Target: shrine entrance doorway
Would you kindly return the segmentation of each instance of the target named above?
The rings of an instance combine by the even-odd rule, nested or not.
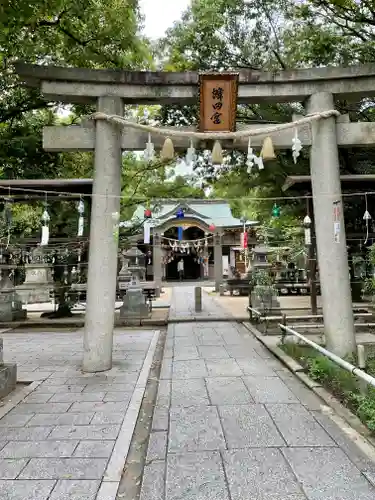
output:
[[[204,267],[205,249],[204,245],[197,243],[202,241],[205,237],[204,231],[196,226],[191,226],[187,227],[181,226],[182,230],[181,239],[179,239],[179,228],[174,226],[169,229],[164,233],[164,237],[169,239],[169,242],[173,242],[172,245],[176,245],[176,249],[171,246],[166,252],[165,259],[165,270],[164,277],[166,281],[179,281],[180,279],[178,272],[178,262],[182,259],[184,263],[184,281],[194,281],[199,280],[204,277]]]

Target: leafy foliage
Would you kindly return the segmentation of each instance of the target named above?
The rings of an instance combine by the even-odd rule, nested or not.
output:
[[[268,0],[193,0],[191,6],[160,43],[164,68],[170,70],[249,70],[264,70],[272,72],[297,68],[330,65],[349,65],[374,61],[374,38],[373,3],[369,0],[358,2],[351,0],[309,0],[305,2],[294,0],[280,0],[275,3]],[[292,236],[293,247],[301,247],[301,223],[307,211],[299,191],[288,190],[288,196],[294,196],[298,199],[279,202],[282,214],[277,224],[269,222],[273,201],[264,198],[284,197],[282,186],[287,175],[309,175],[309,161],[305,151],[295,166],[289,152],[278,152],[277,160],[267,164],[263,171],[247,174],[244,153],[229,153],[225,166],[215,170],[205,155],[200,155],[195,165],[197,177],[210,186],[212,195],[228,199],[236,215],[244,215],[251,220],[259,220],[263,222],[262,232],[269,234],[276,244]],[[244,123],[275,123],[291,121],[292,113],[304,111],[301,103],[269,104],[238,105],[237,121]],[[342,174],[374,173],[375,149],[353,148],[339,152]],[[371,99],[366,98],[357,102],[339,101],[337,105],[341,112],[348,113],[352,121],[361,120],[370,121],[374,120],[374,105]],[[179,125],[196,122],[197,110],[192,107],[179,107],[162,107],[161,118],[165,123]],[[358,227],[363,227],[363,205],[358,198],[345,200],[345,211],[347,232],[358,232]],[[369,198],[369,211],[375,211],[375,205]]]
[[[319,353],[312,348],[288,343],[280,346],[286,353],[295,359],[306,368],[308,376],[322,384],[326,388],[344,404],[350,408],[374,434],[375,432],[375,389],[369,386],[365,394],[360,392],[358,380],[355,376],[339,367],[329,359]],[[368,360],[367,373],[373,376],[375,375],[375,358],[371,356]],[[351,363],[355,364],[355,360],[349,359]]]

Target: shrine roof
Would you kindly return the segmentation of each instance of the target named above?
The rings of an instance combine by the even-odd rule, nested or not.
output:
[[[175,200],[167,200],[164,202],[161,201],[156,208],[152,209],[153,218],[149,220],[153,227],[157,227],[168,221],[175,219],[177,211],[181,208],[185,210],[185,216],[188,216],[199,219],[208,225],[212,224],[216,227],[230,228],[237,227],[241,227],[243,224],[240,219],[233,217],[229,203],[224,200],[212,200],[196,199],[194,200],[185,200],[181,201]],[[131,221],[122,222],[121,226],[128,227],[136,224],[144,220],[144,216],[145,206],[139,205],[133,215]],[[247,221],[245,225],[249,226],[259,224],[255,221]]]
[[[25,201],[35,199],[44,199],[47,194],[47,198],[70,199],[78,199],[82,196],[91,196],[93,181],[92,179],[18,179],[4,180],[0,179],[0,197],[6,197],[10,196],[17,201]]]
[[[351,189],[358,189],[361,191],[375,191],[375,175],[367,174],[361,175],[341,175],[340,177],[342,188]],[[284,192],[290,189],[301,191],[311,192],[311,176],[305,175],[301,175],[297,176],[288,176],[285,181],[282,189]]]

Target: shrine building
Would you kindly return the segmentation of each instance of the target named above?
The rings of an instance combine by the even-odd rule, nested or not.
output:
[[[247,244],[249,248],[256,244],[255,232],[253,228],[259,222],[251,221],[244,221],[233,216],[228,202],[223,200],[196,199],[187,201],[170,200],[162,201],[151,210],[142,205],[138,206],[131,220],[121,224],[122,227],[143,227],[143,234],[139,233],[133,237],[139,249],[148,255],[146,272],[147,280],[152,280],[159,284],[163,281],[173,281],[178,279],[177,262],[183,258],[184,264],[184,280],[196,280],[200,279],[215,280],[216,286],[220,284],[224,276],[228,275],[230,265],[237,268],[241,272],[245,272],[243,235],[245,226]]]

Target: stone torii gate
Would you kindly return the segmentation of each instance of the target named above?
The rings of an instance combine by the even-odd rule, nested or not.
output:
[[[83,370],[89,372],[109,370],[112,365],[112,353],[117,255],[118,244],[113,235],[113,221],[120,208],[121,150],[143,150],[148,134],[130,129],[124,130],[112,123],[99,120],[91,125],[46,128],[44,132],[44,148],[50,151],[95,151],[95,165],[92,208],[86,318],[85,323]],[[310,163],[316,222],[317,247],[321,276],[325,330],[328,348],[341,355],[355,351],[355,340],[339,169],[338,147],[371,146],[375,145],[375,123],[348,123],[348,119],[331,117],[317,121],[305,127],[300,136],[303,145],[310,146]],[[196,72],[174,73],[79,69],[16,64],[16,69],[22,81],[29,86],[39,88],[45,99],[69,104],[76,103],[94,104],[99,113],[122,115],[124,104],[191,104],[197,102],[199,76]],[[324,68],[273,73],[246,71],[239,72],[238,103],[277,102],[304,101],[308,113],[322,112],[334,109],[334,98],[361,98],[375,94],[375,65],[345,68]],[[275,148],[291,148],[293,129],[272,134]],[[223,147],[241,149],[247,147],[246,139],[226,143],[222,142]],[[189,141],[185,137],[173,140],[176,148],[187,149]],[[334,221],[340,224],[340,236],[335,243],[333,231]],[[252,147],[260,145],[259,139],[253,138]],[[155,146],[161,145],[155,137]]]

